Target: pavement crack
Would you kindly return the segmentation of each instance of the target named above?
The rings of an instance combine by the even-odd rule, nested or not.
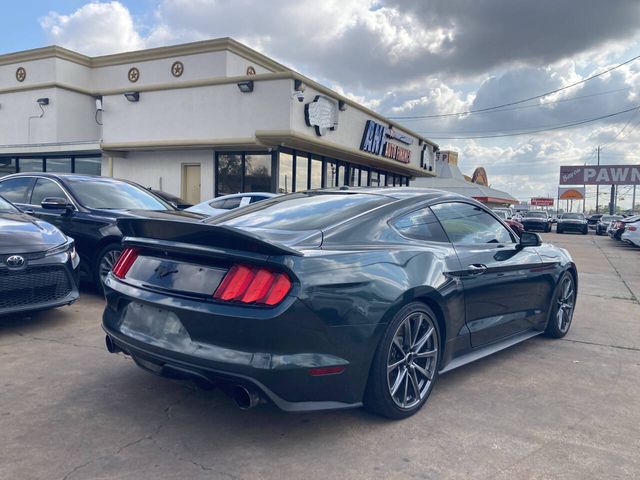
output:
[[[611,260],[610,258],[602,248],[598,242],[592,240],[592,242],[598,249],[606,259],[609,264],[626,288],[631,296],[630,300],[640,305],[640,302],[632,290],[618,270]]]
[[[632,347],[618,346],[620,345],[604,344],[595,342],[591,342],[585,341],[562,338],[561,341],[590,345],[597,346],[607,347],[617,349],[632,351],[640,352],[640,348]]]
[[[62,477],[62,480],[67,480],[78,471],[94,462],[94,460],[89,461],[75,467],[70,471]]]

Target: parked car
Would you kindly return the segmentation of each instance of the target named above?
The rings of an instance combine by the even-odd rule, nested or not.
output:
[[[233,209],[241,207],[263,200],[277,196],[277,194],[266,192],[249,192],[247,193],[241,193],[222,196],[197,204],[187,209],[189,211],[204,214],[210,217],[220,215]]]
[[[630,222],[625,225],[625,229],[621,236],[621,240],[636,246],[640,246],[640,219],[633,222]]]
[[[610,227],[612,222],[618,220],[622,219],[623,217],[619,215],[613,215],[603,214],[596,225],[595,231],[596,235],[605,235]]]
[[[558,218],[558,222],[556,226],[556,232],[560,234],[568,232],[574,232],[584,234],[588,234],[588,224],[584,214],[580,213],[564,213]]]
[[[502,209],[493,209],[494,213],[502,219],[503,219],[506,224],[520,237],[524,230],[524,226],[520,222],[507,218],[507,212]]]
[[[502,212],[506,213],[504,219],[507,220],[512,218],[514,213],[512,209],[508,207],[496,207],[492,209],[495,212]]]
[[[595,230],[598,222],[603,216],[603,214],[592,214],[586,217],[586,218],[589,230],[590,229]]]
[[[525,231],[533,231],[535,230],[545,232],[551,232],[551,223],[548,214],[544,211],[527,211],[524,215],[520,222],[524,227]]]
[[[390,187],[317,190],[284,195],[199,222],[161,219],[120,219],[117,224],[126,236],[124,252],[105,282],[107,304],[103,316],[107,350],[131,355],[136,364],[156,374],[214,384],[229,392],[241,408],[250,408],[267,399],[288,412],[364,406],[371,411],[392,418],[409,417],[423,406],[440,374],[539,334],[560,338],[568,332],[577,298],[577,268],[566,250],[542,243],[537,233],[524,232],[519,239],[482,204],[456,194],[427,189]]]
[[[76,275],[79,259],[75,250],[74,241],[67,237],[54,226],[25,214],[4,198],[0,197],[0,316],[5,315],[45,309],[72,304],[78,297]]]
[[[160,197],[160,198],[174,207],[180,210],[184,210],[194,205],[181,198],[177,196],[162,191],[149,188],[149,191]]]
[[[116,219],[124,217],[151,215],[155,217],[165,216],[201,219],[204,216],[178,210],[144,188],[131,182],[104,177],[74,174],[34,173],[20,173],[0,178],[0,194],[15,204],[24,211],[52,224],[74,239],[81,260],[80,269],[81,278],[92,282],[101,289],[102,281],[120,255],[122,234],[116,225]]]
[[[622,240],[622,235],[626,228],[627,224],[636,222],[636,221],[640,220],[640,215],[635,215],[637,216],[627,217],[619,220],[613,221],[610,227],[607,232],[610,237],[616,240]]]

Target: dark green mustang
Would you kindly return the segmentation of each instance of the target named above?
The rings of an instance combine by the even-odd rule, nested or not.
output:
[[[413,415],[426,402],[438,375],[542,333],[555,338],[564,336],[570,327],[577,296],[577,269],[567,251],[541,242],[537,234],[526,232],[519,239],[500,218],[474,200],[441,191],[411,188],[352,188],[336,190],[307,191],[269,199],[209,220],[121,219],[117,224],[125,236],[123,253],[107,278],[105,288],[107,302],[102,321],[108,350],[129,354],[140,367],[157,374],[220,387],[246,409],[268,400],[288,412],[365,406],[369,410],[393,419]]]

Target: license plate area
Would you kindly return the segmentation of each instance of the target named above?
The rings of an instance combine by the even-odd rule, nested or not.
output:
[[[211,297],[227,272],[227,268],[222,268],[196,264],[183,261],[140,255],[127,273],[126,281],[143,286],[158,288],[167,291],[172,291],[184,294]]]
[[[193,349],[193,344],[189,335],[178,317],[174,312],[151,305],[135,302],[130,302],[122,309],[120,320],[120,330],[123,334],[141,341],[167,349],[184,352]]]

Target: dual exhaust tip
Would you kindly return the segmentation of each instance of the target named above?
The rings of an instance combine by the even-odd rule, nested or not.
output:
[[[239,384],[235,384],[229,389],[225,389],[225,391],[233,400],[241,410],[248,410],[253,408],[266,401],[260,391],[256,388]],[[113,340],[109,335],[106,335],[105,340],[106,348],[109,353],[119,353],[123,351]]]

